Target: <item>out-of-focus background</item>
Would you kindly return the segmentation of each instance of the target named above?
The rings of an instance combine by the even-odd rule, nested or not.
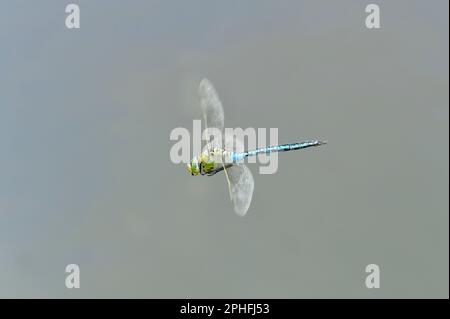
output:
[[[449,297],[449,180],[448,1],[376,1],[381,9],[381,29],[369,30],[365,25],[367,1],[76,1],[81,10],[81,29],[65,29],[65,1],[1,1],[0,20],[0,297],[16,297],[259,298],[406,298]],[[259,176],[256,164],[251,166],[256,186],[252,204],[244,219],[235,215],[228,199],[225,177],[217,175],[212,178],[188,176],[184,166],[171,163],[169,134],[174,127],[192,128],[192,120],[202,118],[196,88],[204,76],[214,83],[225,108],[226,127],[278,127],[280,143],[315,138],[329,140],[328,146],[280,155],[278,173]],[[79,264],[81,272],[81,289],[65,288],[66,264]],[[381,268],[381,288],[367,290],[365,266],[374,263]]]

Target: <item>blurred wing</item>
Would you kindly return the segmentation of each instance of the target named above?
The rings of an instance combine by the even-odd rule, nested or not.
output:
[[[249,208],[251,201],[253,193],[254,187],[254,180],[251,172],[248,167],[243,164],[236,164],[231,167],[227,169],[228,174],[230,182],[230,191],[231,199],[233,203],[235,212],[240,216],[244,216]]]
[[[206,128],[216,128],[222,132],[224,125],[224,113],[223,109],[222,104],[213,86],[210,81],[205,78],[200,82],[198,91]]]
[[[213,139],[209,142],[202,148],[202,152],[213,150],[215,148],[220,148],[222,147],[221,143]]]

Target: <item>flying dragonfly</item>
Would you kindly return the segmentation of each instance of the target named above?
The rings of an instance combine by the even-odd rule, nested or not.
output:
[[[203,79],[199,85],[198,94],[199,94],[206,130],[214,129],[221,132],[222,141],[212,140],[204,147],[200,155],[193,158],[187,165],[188,172],[193,176],[203,175],[212,176],[219,172],[224,171],[228,184],[229,195],[234,207],[235,212],[240,216],[244,216],[249,209],[254,189],[254,180],[251,172],[244,163],[245,158],[262,154],[269,154],[273,152],[282,152],[302,149],[319,146],[327,143],[319,140],[308,140],[301,142],[271,146],[250,150],[244,151],[243,144],[236,136],[224,133],[224,113],[222,104],[211,82],[207,79]]]

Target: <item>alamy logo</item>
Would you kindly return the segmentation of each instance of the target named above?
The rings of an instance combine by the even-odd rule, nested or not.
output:
[[[365,12],[368,13],[368,14],[365,21],[366,27],[369,29],[379,29],[380,27],[380,9],[378,5],[376,4],[370,4],[366,6]]]
[[[68,274],[65,280],[65,284],[68,289],[79,288],[80,288],[80,269],[78,265],[76,264],[68,264],[65,269],[66,273],[70,273]]]
[[[240,154],[246,150],[253,150],[267,146],[267,128],[261,128],[256,129],[252,128],[226,128],[222,131],[215,128],[207,128],[202,131],[201,120],[193,120],[193,125],[192,136],[188,129],[180,127],[173,129],[170,134],[170,140],[177,142],[171,147],[170,154],[170,159],[175,164],[183,163],[188,164],[194,156],[202,153],[202,141],[207,142],[217,148],[232,150]],[[259,167],[260,174],[275,174],[278,168],[278,152],[265,153],[263,152],[255,156],[246,157],[247,163],[254,163],[258,162],[263,165]],[[270,145],[278,145],[278,128],[269,128],[269,140]],[[224,157],[224,163],[226,164],[232,161],[231,157]],[[244,141],[246,143],[244,148]]]
[[[70,4],[66,6],[65,11],[68,14],[65,21],[65,24],[68,29],[79,29],[80,27],[80,9],[78,5],[76,4]]]
[[[366,277],[365,285],[366,283],[366,287],[370,289],[375,288],[380,288],[380,269],[378,265],[374,264],[369,264],[368,266],[367,264],[365,271],[370,274]]]

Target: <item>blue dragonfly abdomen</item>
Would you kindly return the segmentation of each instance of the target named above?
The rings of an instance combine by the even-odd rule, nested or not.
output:
[[[311,147],[319,146],[327,143],[326,142],[317,140],[309,140],[298,143],[283,144],[275,146],[271,146],[260,148],[254,150],[237,153],[232,153],[231,156],[233,162],[237,162],[242,160],[247,157],[254,156],[261,154],[269,154],[275,152],[283,152],[287,151],[303,149]]]

